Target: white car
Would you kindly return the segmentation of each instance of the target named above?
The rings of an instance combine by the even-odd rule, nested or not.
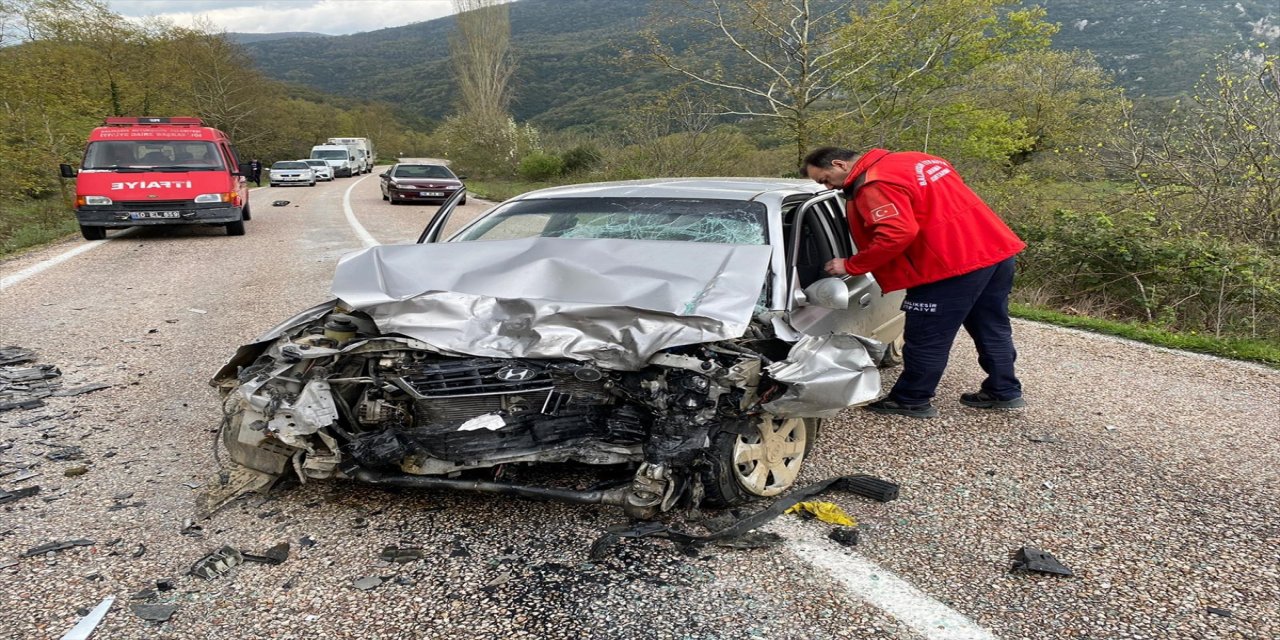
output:
[[[332,167],[324,159],[304,159],[300,162],[304,162],[311,167],[315,175],[316,180],[323,181],[332,181],[335,179]]]
[[[304,184],[308,186],[316,186],[316,176],[310,165],[303,161],[297,160],[295,161],[279,161],[274,163],[269,170],[269,185],[273,187],[288,184]]]

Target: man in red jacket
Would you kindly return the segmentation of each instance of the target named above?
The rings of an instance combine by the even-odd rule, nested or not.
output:
[[[962,325],[973,338],[986,378],[977,392],[961,394],[960,402],[970,407],[1006,410],[1026,406],[1014,368],[1016,356],[1008,310],[1016,254],[1027,245],[964,183],[949,162],[927,154],[874,149],[862,154],[835,147],[823,147],[807,155],[801,172],[826,187],[845,191],[850,232],[858,250],[855,256],[831,260],[824,268],[829,275],[873,275],[885,293],[906,288],[903,371],[888,396],[866,406],[874,412],[925,418],[938,415],[931,403],[957,333]]]

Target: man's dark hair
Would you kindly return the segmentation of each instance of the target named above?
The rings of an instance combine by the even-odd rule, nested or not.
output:
[[[807,166],[813,166],[822,169],[830,168],[833,161],[838,160],[848,161],[858,156],[858,153],[850,149],[828,146],[816,149],[805,156],[803,163],[800,169],[801,174],[805,174]]]

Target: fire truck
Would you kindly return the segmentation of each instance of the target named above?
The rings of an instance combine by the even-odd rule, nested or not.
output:
[[[104,240],[108,229],[138,226],[203,224],[224,226],[228,235],[241,236],[251,215],[247,182],[248,164],[241,164],[228,135],[194,117],[109,117],[90,134],[79,171],[67,164],[59,165],[62,177],[76,179],[76,216],[85,240]]]

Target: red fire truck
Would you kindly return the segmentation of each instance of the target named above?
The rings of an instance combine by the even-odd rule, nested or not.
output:
[[[240,164],[235,150],[226,134],[193,117],[109,117],[91,133],[79,171],[66,164],[60,165],[61,176],[76,179],[76,214],[84,239],[104,240],[108,228],[139,226],[185,224],[224,225],[228,235],[243,235],[250,216],[247,180],[248,166]]]

